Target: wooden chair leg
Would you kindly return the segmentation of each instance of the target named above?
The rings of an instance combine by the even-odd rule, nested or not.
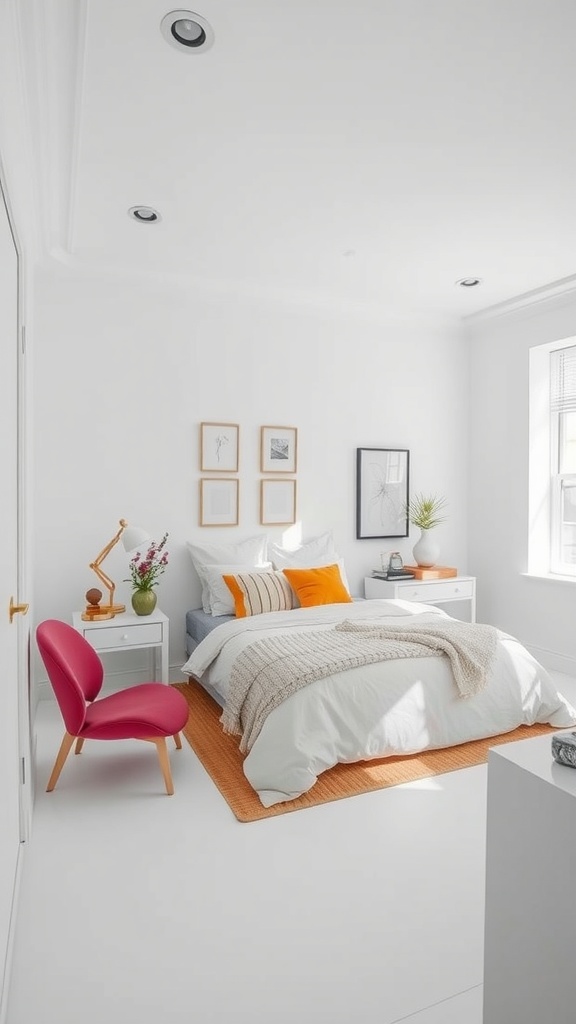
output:
[[[75,751],[75,755],[76,755],[80,754],[84,743],[84,738],[82,737],[78,737],[76,742]]]
[[[165,739],[164,737],[154,739],[156,746],[161,769],[164,778],[167,795],[174,795],[174,788],[171,773],[169,757]]]
[[[181,740],[180,733],[176,733],[178,734],[174,734],[173,738],[177,749],[182,749],[182,744]]]
[[[46,791],[51,792],[55,787],[64,764],[76,737],[66,732],[63,739],[49,780],[47,786]]]

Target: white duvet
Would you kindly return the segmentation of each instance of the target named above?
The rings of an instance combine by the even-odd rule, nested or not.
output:
[[[269,714],[244,764],[244,773],[265,807],[295,798],[313,787],[320,773],[340,762],[347,763],[440,748],[513,730],[523,724],[548,723],[560,729],[576,724],[576,710],[558,693],[548,673],[515,638],[500,632],[497,652],[484,690],[467,700],[459,696],[447,656],[408,658],[357,667],[319,680],[293,694]],[[371,600],[270,613],[234,620],[216,627],[198,646],[183,667],[183,673],[194,676],[218,691],[224,704],[233,661],[247,645],[263,637],[295,631],[329,629],[344,619],[376,619],[386,622],[419,621],[427,624],[447,615],[437,607],[400,601]]]

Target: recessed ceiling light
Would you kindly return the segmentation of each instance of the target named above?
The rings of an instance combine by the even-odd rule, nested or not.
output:
[[[207,20],[193,12],[185,10],[174,10],[164,16],[160,25],[163,36],[171,45],[182,51],[193,53],[204,52],[212,46],[214,41],[214,33]]]
[[[136,206],[128,209],[128,215],[132,218],[143,223],[158,223],[161,219],[160,214],[155,210],[146,206]]]
[[[463,278],[456,281],[455,284],[460,286],[464,288],[469,288],[477,286],[482,283],[482,279],[477,277],[466,277],[468,278]]]

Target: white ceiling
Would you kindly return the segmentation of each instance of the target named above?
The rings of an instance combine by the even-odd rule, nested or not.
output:
[[[350,0],[193,0],[194,7],[213,27],[216,42],[206,53],[180,52],[165,42],[159,24],[171,5],[154,0],[16,0],[34,137],[34,161],[47,251],[78,266],[183,277],[215,291],[274,295],[321,305],[403,315],[462,316],[565,279],[576,282],[576,2],[568,0]],[[160,210],[162,221],[154,226],[132,222],[126,210],[141,203]],[[459,289],[453,282],[471,275],[485,280],[477,289]]]

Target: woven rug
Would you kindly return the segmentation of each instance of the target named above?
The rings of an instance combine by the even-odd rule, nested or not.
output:
[[[296,799],[265,808],[243,774],[242,766],[244,757],[238,750],[238,738],[224,733],[219,720],[221,708],[198,683],[171,684],[185,696],[191,712],[183,734],[238,820],[242,822],[250,822],[333,801],[485,763],[489,748],[496,745],[557,731],[549,725],[522,726],[508,733],[439,750],[352,764],[339,764],[321,774],[312,789]]]

